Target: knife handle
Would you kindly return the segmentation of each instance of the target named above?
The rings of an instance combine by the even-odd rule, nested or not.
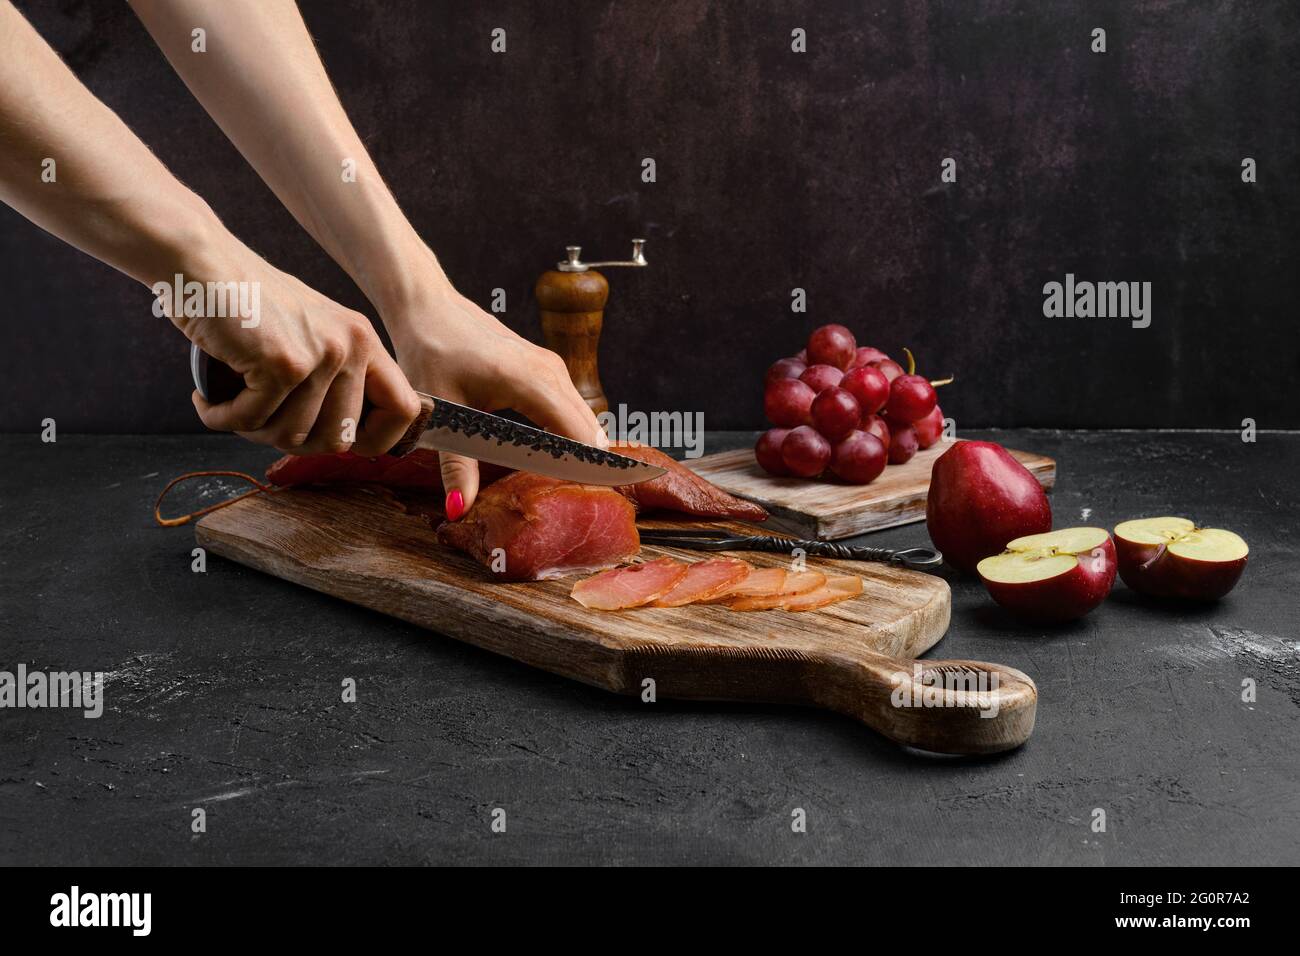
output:
[[[202,351],[197,344],[192,343],[190,356],[192,377],[196,388],[204,399],[213,404],[220,404],[234,399],[246,387],[243,378],[226,364]],[[420,402],[420,412],[387,454],[399,457],[403,456],[413,449],[426,429],[434,411],[436,400],[427,394],[417,391]],[[358,427],[374,407],[370,400],[364,400]]]

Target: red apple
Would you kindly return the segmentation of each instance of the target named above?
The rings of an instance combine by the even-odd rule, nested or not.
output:
[[[885,447],[874,435],[855,430],[834,446],[830,464],[831,471],[844,481],[854,484],[867,484],[876,478],[885,468],[887,456]]]
[[[824,364],[816,364],[807,367],[805,371],[798,378],[814,390],[818,394],[828,388],[837,387],[843,378],[843,372],[833,366]]]
[[[915,455],[919,447],[917,435],[915,428],[909,424],[901,426],[890,424],[890,442],[888,452],[890,465],[906,464]]]
[[[926,512],[927,525],[933,544],[955,568],[972,571],[981,559],[999,553],[1012,539],[1051,530],[1051,507],[1041,486],[1031,473],[998,444],[988,442],[961,440],[936,459],[932,469]]]
[[[936,405],[929,415],[913,424],[916,430],[920,449],[928,449],[937,443],[943,435],[944,423],[944,417],[940,408]]]
[[[768,473],[778,476],[789,476],[790,472],[784,463],[781,452],[782,444],[789,433],[789,429],[776,428],[766,431],[758,440],[755,447],[755,456],[758,464]]]
[[[806,364],[796,358],[782,358],[770,366],[765,375],[765,385],[779,379],[798,379],[807,368]]]
[[[1196,527],[1192,521],[1179,517],[1157,517],[1126,521],[1115,527],[1115,535],[1120,576],[1131,589],[1147,595],[1209,601],[1223,597],[1236,585],[1247,563],[1248,547],[1242,538],[1232,532],[1220,529]]]
[[[890,393],[890,383],[878,368],[866,366],[852,368],[844,374],[839,385],[850,392],[859,403],[864,414],[873,414],[880,411],[885,405]]]
[[[820,327],[812,332],[807,342],[807,353],[810,364],[827,364],[841,370],[845,369],[855,356],[857,345],[852,332],[843,325],[829,324]]]
[[[823,436],[810,426],[802,426],[792,429],[782,443],[782,458],[788,470],[795,476],[808,478],[817,476],[824,471],[831,457],[831,445]]]
[[[979,560],[977,571],[991,597],[1000,605],[1016,614],[1036,620],[1061,622],[1078,619],[1100,604],[1110,592],[1116,575],[1116,551],[1107,532],[1101,528],[1079,527],[1031,535],[1010,540],[1002,553]]]
[[[812,425],[825,437],[832,442],[842,439],[855,430],[860,422],[863,410],[852,394],[845,389],[833,386],[821,392],[813,401],[810,412]]]
[[[764,412],[769,421],[778,427],[791,428],[810,423],[810,409],[817,392],[798,379],[779,379],[769,384],[765,389],[764,404]]]

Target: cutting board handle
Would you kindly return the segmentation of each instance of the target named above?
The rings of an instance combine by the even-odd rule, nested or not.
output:
[[[630,650],[625,659],[622,691],[645,698],[650,688],[663,697],[801,704],[833,710],[861,721],[893,741],[925,751],[948,754],[987,754],[1013,749],[1028,740],[1035,723],[1037,688],[1027,674],[1002,665],[966,660],[902,660],[861,649],[853,658],[814,656],[777,645],[761,648],[711,645],[663,645],[646,643]]]
[[[1004,665],[968,660],[902,660],[869,653],[860,661],[825,661],[819,669],[822,678],[810,686],[815,704],[854,717],[896,742],[926,751],[953,754],[984,754],[1012,749],[1026,742],[1034,728],[1038,689],[1025,673]]]

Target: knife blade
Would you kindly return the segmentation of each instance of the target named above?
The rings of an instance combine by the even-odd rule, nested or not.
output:
[[[631,485],[661,476],[667,469],[602,449],[417,391],[422,408],[419,414],[388,454],[402,456],[414,448],[423,435],[432,447],[501,466],[580,483],[610,486]],[[209,402],[218,403],[233,399],[244,386],[242,376],[192,343],[190,356],[192,377],[200,394]],[[362,419],[369,408],[368,403],[362,412]]]

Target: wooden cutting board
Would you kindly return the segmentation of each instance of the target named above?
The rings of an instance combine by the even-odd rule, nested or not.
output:
[[[413,623],[545,670],[620,693],[644,697],[651,679],[656,697],[801,703],[838,710],[862,720],[898,741],[938,752],[989,752],[1019,745],[1032,729],[1036,692],[1031,681],[1018,671],[977,662],[925,662],[928,674],[998,672],[997,717],[982,719],[974,708],[902,709],[889,705],[896,674],[943,637],[950,619],[950,590],[941,578],[878,564],[813,560],[809,567],[861,575],[865,591],[858,598],[811,612],[733,612],[717,605],[607,612],[590,611],[568,597],[573,579],[523,583],[495,583],[478,563],[438,544],[428,518],[403,506],[391,493],[375,488],[290,489],[244,499],[202,518],[196,529],[197,542],[209,551],[276,576]],[[701,553],[646,546],[642,558],[671,554],[689,560],[701,560]],[[780,564],[785,556],[749,553],[742,556],[758,565]]]
[[[867,532],[923,520],[933,462],[951,446],[942,443],[919,452],[906,464],[886,467],[883,473],[869,485],[849,485],[827,480],[781,478],[769,475],[756,464],[752,448],[718,453],[682,463],[731,494],[760,503],[770,512],[772,524],[800,536],[836,540]],[[1021,462],[1049,491],[1055,483],[1056,461],[1037,454],[1009,449],[1011,455]]]

